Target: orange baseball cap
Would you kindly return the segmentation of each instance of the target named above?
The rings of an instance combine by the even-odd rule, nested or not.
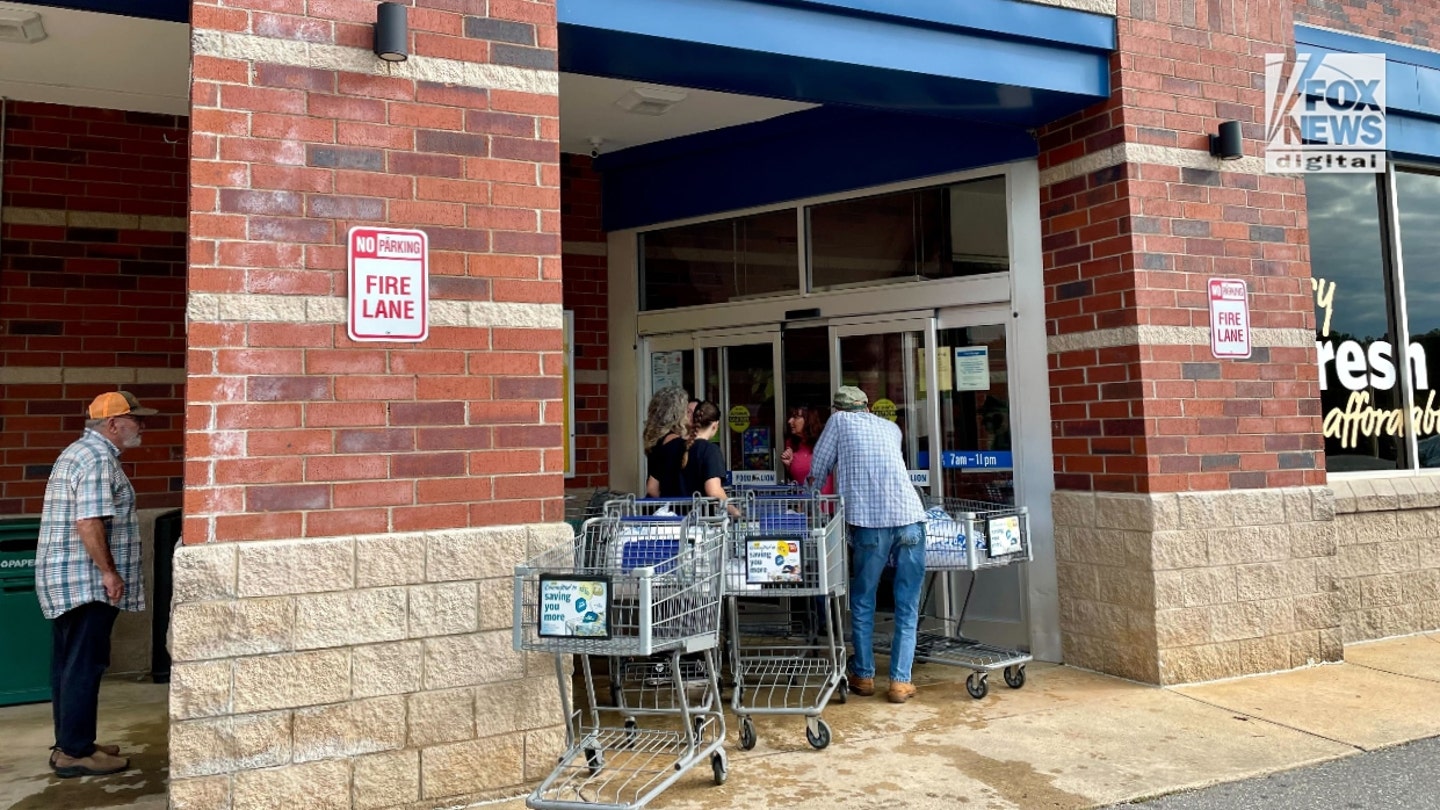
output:
[[[132,394],[126,391],[105,392],[96,397],[89,406],[88,410],[89,418],[98,419],[128,415],[141,416],[149,416],[158,414],[156,409],[142,407],[138,399]]]

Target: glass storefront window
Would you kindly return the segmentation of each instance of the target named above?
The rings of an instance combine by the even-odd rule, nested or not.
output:
[[[946,464],[943,471],[945,493],[952,497],[1008,504],[1015,504],[1012,446],[1010,427],[1011,394],[1009,387],[1007,348],[1004,325],[992,325],[940,330],[937,353],[941,423],[942,449],[970,458],[963,466]]]
[[[642,233],[640,239],[641,273],[641,310],[647,311],[721,303],[753,297],[798,292],[799,255],[795,209],[791,208],[736,218],[687,225]]]
[[[1004,177],[993,177],[940,187],[912,190],[807,207],[811,289],[820,290],[907,280],[930,280],[1009,271],[1007,208]]]
[[[1305,179],[1309,217],[1310,248],[1327,472],[1394,470],[1403,463],[1405,439],[1396,365],[1399,359],[1391,331],[1376,175],[1346,174],[1307,174]]]
[[[1414,414],[1416,418],[1417,462],[1420,467],[1440,467],[1440,400],[1435,387],[1440,385],[1440,269],[1436,265],[1436,257],[1440,257],[1440,175],[1398,169],[1395,174],[1408,327]]]

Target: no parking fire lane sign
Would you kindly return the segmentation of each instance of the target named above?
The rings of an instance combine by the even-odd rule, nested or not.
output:
[[[349,297],[347,324],[349,339],[356,341],[420,342],[428,337],[428,238],[423,231],[356,226],[350,230],[348,239]]]
[[[1248,306],[1248,284],[1242,279],[1210,278],[1208,284],[1212,354],[1217,358],[1232,358],[1241,359],[1251,357],[1252,348]]]

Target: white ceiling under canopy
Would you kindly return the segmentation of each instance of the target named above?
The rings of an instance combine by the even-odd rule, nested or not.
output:
[[[30,43],[0,41],[0,98],[182,115],[189,114],[190,34],[186,24],[0,1],[0,15],[39,13],[46,35],[44,39]],[[567,73],[560,76],[561,151],[585,154],[597,148],[602,155],[625,148],[771,118],[815,106],[811,104],[695,89],[656,86],[639,82]]]

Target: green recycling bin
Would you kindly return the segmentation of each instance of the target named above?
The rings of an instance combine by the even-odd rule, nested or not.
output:
[[[0,652],[0,706],[51,700],[50,673],[52,641],[50,622],[43,617],[37,600],[35,578],[35,557],[39,531],[39,519],[0,520]]]

